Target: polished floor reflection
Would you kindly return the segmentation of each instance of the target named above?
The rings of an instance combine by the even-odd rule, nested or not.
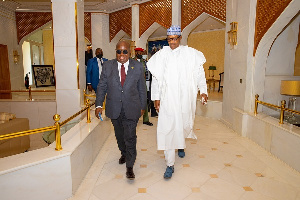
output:
[[[123,200],[239,200],[300,200],[300,173],[294,170],[281,161],[274,157],[262,148],[251,141],[238,135],[218,120],[196,116],[195,125],[194,130],[199,140],[187,140],[186,158],[180,158],[176,155],[175,172],[170,180],[166,180],[162,177],[166,167],[163,152],[156,150],[156,128],[157,118],[149,118],[155,125],[150,127],[139,122],[137,130],[138,140],[137,146],[138,154],[134,169],[136,177],[134,181],[127,180],[125,173],[126,172],[125,165],[119,165],[118,162],[120,155],[115,138],[113,133],[111,134],[75,195],[68,200],[108,200],[112,199]]]

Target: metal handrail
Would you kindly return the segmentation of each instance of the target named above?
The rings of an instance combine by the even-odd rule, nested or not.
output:
[[[91,123],[90,116],[90,107],[96,103],[90,104],[90,99],[87,99],[85,108],[84,108],[67,119],[61,123],[59,122],[60,118],[60,116],[59,114],[55,114],[53,117],[54,121],[55,121],[54,126],[50,126],[41,128],[24,131],[16,132],[3,135],[0,136],[0,141],[2,140],[9,139],[17,137],[19,137],[27,135],[34,134],[47,131],[55,130],[56,146],[55,150],[59,151],[62,150],[61,141],[60,127],[65,125],[65,124],[73,119],[79,115],[86,110],[87,110],[87,123]]]
[[[286,102],[287,101],[283,100],[281,102],[281,106],[279,106],[272,104],[261,101],[258,100],[259,95],[257,93],[255,96],[255,106],[254,115],[257,116],[257,110],[258,104],[266,105],[267,106],[281,110],[280,111],[280,119],[279,124],[283,124],[284,114],[285,111],[300,115],[300,112],[298,111],[287,108],[285,108]]]
[[[84,96],[84,102],[86,102],[86,97],[89,97],[96,98],[96,95],[86,94],[86,90],[85,89],[83,90]]]
[[[20,92],[28,92],[29,94],[29,99],[32,100],[32,92],[56,92],[56,90],[32,90],[30,86],[28,90],[27,89],[25,90],[0,90],[0,93],[5,93]]]
[[[55,130],[55,126],[47,126],[49,127],[45,127],[37,129],[30,130],[18,132],[2,135],[0,135],[0,140],[10,139],[13,138],[22,136],[29,135],[42,132],[48,131]]]
[[[94,105],[96,103],[89,104],[90,100],[88,98],[86,101],[86,107],[73,115],[64,121],[60,123],[62,127],[64,125],[79,115],[85,111],[85,110],[90,109],[90,107]],[[90,120],[86,120],[88,121]],[[90,122],[86,122],[88,123]]]

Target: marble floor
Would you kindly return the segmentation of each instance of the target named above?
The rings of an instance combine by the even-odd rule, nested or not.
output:
[[[176,155],[175,171],[171,180],[166,180],[162,177],[166,167],[163,152],[156,149],[156,130],[157,118],[150,117],[150,121],[154,123],[152,127],[144,125],[140,121],[137,128],[137,147],[138,153],[136,162],[134,166],[134,171],[136,176],[136,180],[128,180],[125,175],[126,169],[125,165],[119,165],[118,162],[120,155],[113,132],[108,138],[97,158],[74,196],[67,200],[109,200],[113,199],[120,200],[300,200],[300,173],[291,168],[248,139],[238,135],[218,120],[196,116],[194,129],[198,139],[196,140],[186,140],[186,158],[180,158]]]

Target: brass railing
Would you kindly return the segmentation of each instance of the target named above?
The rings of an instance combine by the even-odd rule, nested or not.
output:
[[[30,86],[29,89],[23,90],[0,90],[0,93],[5,93],[3,94],[7,93],[10,94],[8,93],[13,93],[17,92],[20,93],[25,92],[23,93],[28,93],[29,97],[29,100],[32,100],[32,93],[35,92],[56,92],[56,90],[32,90]]]
[[[86,97],[89,97],[96,98],[96,95],[86,94],[86,90],[85,89],[83,90],[84,96],[84,102],[86,102]]]
[[[61,141],[60,127],[64,125],[82,113],[86,110],[87,110],[87,123],[89,123],[91,122],[90,117],[90,107],[94,105],[95,103],[90,104],[90,100],[88,99],[85,100],[86,104],[85,108],[84,108],[70,117],[64,121],[60,123],[59,120],[60,120],[60,116],[59,114],[55,114],[53,117],[54,121],[55,121],[54,126],[50,126],[41,128],[24,131],[18,132],[2,135],[0,135],[0,140],[11,139],[11,138],[20,137],[22,136],[34,134],[42,132],[55,130],[55,136],[56,146],[55,150],[59,151],[62,150]]]
[[[257,110],[258,104],[266,105],[267,106],[281,110],[280,111],[280,117],[279,124],[283,124],[284,117],[284,113],[285,111],[300,115],[300,112],[298,111],[287,108],[285,108],[286,104],[286,101],[284,100],[281,101],[281,106],[279,106],[268,103],[261,101],[258,100],[259,95],[257,93],[255,96],[255,108],[254,113],[255,117],[257,114]]]

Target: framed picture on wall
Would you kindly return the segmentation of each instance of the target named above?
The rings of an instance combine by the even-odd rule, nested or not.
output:
[[[55,82],[53,66],[51,65],[32,65],[34,78],[36,86],[36,87],[40,87],[55,86]]]
[[[153,55],[158,51],[164,47],[162,46],[169,46],[167,41],[165,38],[164,40],[148,41],[148,56],[149,58]]]

